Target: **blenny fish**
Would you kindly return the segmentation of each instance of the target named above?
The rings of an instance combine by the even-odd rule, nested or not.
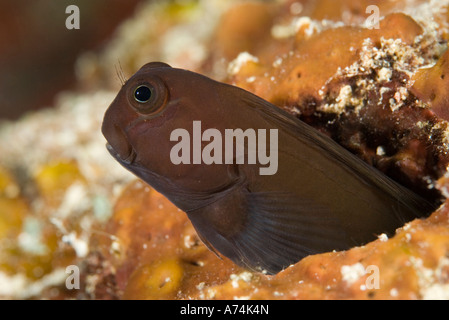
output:
[[[102,129],[110,154],[123,166],[161,193],[187,214],[202,241],[219,256],[223,255],[237,264],[256,271],[274,274],[312,254],[341,250],[368,243],[381,234],[391,235],[407,221],[427,216],[436,209],[433,205],[367,164],[326,136],[288,113],[257,96],[238,87],[218,82],[197,73],[175,68],[161,62],[152,62],[145,65],[125,83],[105,114]],[[239,130],[246,142],[244,150],[236,144],[227,149],[230,129]]]

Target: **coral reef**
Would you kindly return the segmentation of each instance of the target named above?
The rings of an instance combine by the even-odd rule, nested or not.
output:
[[[0,130],[0,298],[163,299],[422,299],[449,298],[449,203],[443,201],[449,195],[448,152],[448,69],[449,1],[385,1],[313,0],[253,1],[183,1],[149,2],[139,6],[133,18],[123,23],[101,51],[85,53],[79,57],[76,67],[80,91],[62,94],[53,109],[33,113],[16,122],[1,123]],[[144,63],[158,59],[174,66],[193,70],[246,89],[268,100],[323,132],[373,166],[432,201],[444,203],[429,218],[413,221],[398,229],[394,237],[379,236],[376,241],[350,250],[310,256],[274,276],[250,272],[235,265],[226,258],[219,258],[202,244],[186,216],[165,198],[121,168],[107,153],[100,129],[103,114],[120,87],[119,75],[128,77]],[[80,272],[79,288],[66,285],[72,270],[67,266],[76,266]],[[376,8],[380,11],[378,24],[372,15]]]

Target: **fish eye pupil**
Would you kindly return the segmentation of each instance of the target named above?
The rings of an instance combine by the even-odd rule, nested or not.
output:
[[[144,85],[140,85],[142,86],[137,87],[135,91],[134,92],[134,97],[137,102],[141,103],[145,103],[149,101],[152,95],[152,90],[148,87]]]

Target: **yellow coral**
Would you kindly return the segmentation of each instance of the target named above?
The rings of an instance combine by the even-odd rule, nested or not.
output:
[[[45,165],[36,172],[35,177],[35,182],[42,196],[52,205],[58,205],[60,202],[67,188],[77,181],[85,181],[76,163],[72,161],[60,160],[62,161],[56,161]]]
[[[161,299],[174,298],[180,286],[183,276],[183,269],[179,260],[175,258],[169,258],[165,260],[155,262],[152,264],[142,266],[135,271],[131,277],[124,295],[124,298],[155,299]]]

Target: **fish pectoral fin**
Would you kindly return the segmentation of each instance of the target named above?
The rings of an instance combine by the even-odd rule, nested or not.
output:
[[[290,193],[274,192],[248,193],[248,219],[245,230],[232,240],[242,261],[251,268],[261,271],[265,270],[269,273],[276,273],[297,262],[308,255],[342,249],[350,247],[344,229],[339,221],[329,208],[315,203],[310,199],[304,199]]]
[[[348,239],[340,222],[328,208],[319,205],[308,199],[301,199],[291,193],[273,192],[254,193],[244,190],[239,195],[232,198],[225,197],[211,206],[203,208],[198,211],[189,213],[189,217],[200,235],[211,246],[237,264],[259,272],[274,274],[295,263],[308,255],[335,250],[347,249],[354,244]]]

